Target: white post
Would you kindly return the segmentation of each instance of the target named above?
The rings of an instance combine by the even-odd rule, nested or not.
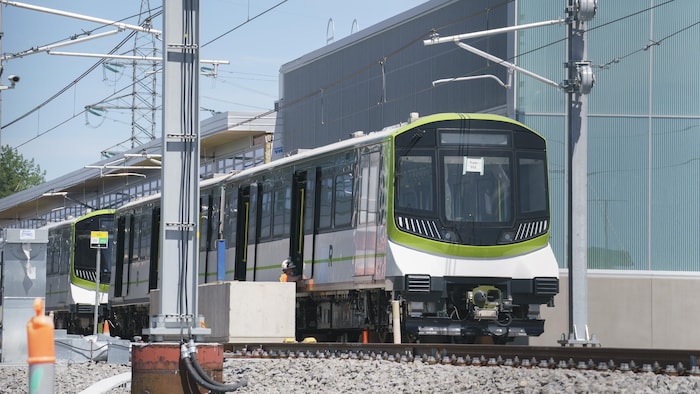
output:
[[[392,303],[393,330],[393,344],[401,344],[401,336],[400,313],[399,300],[393,300]]]

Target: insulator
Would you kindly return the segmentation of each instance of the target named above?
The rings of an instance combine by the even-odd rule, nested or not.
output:
[[[589,21],[594,18],[597,10],[597,0],[575,0],[575,19],[584,22]]]
[[[578,64],[577,67],[577,75],[576,82],[578,90],[581,94],[589,94],[592,88],[595,83],[595,78],[592,67],[588,64]]]

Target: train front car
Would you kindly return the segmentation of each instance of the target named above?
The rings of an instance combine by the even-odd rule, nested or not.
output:
[[[93,332],[95,301],[99,300],[98,314],[100,318],[105,317],[108,298],[108,290],[110,279],[112,243],[114,218],[114,209],[105,209],[88,213],[76,219],[57,224],[48,225],[49,238],[47,248],[47,296],[46,309],[54,313],[55,327],[65,329],[70,334],[89,334]],[[92,235],[106,235],[107,242],[94,244]],[[99,296],[95,296],[98,286],[97,259],[99,255],[100,260],[99,277]]]
[[[541,304],[553,305],[553,298],[559,291],[558,266],[548,242],[550,224],[546,145],[543,138],[523,125],[507,118],[491,115],[441,114],[418,119],[408,130],[395,135],[393,196],[390,188],[386,277],[393,285],[395,297],[401,300],[404,331],[410,339],[432,341],[443,339],[468,343],[482,336],[491,336],[496,343],[505,343],[517,337],[538,336],[544,331],[544,321],[538,316]]]

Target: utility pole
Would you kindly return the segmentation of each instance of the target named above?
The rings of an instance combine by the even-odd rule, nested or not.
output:
[[[1,117],[2,109],[2,90],[4,89],[0,89],[0,158],[2,155],[2,138],[1,140],[2,134],[2,115]],[[4,34],[2,30],[2,7],[0,7],[0,54],[2,54],[2,42]],[[3,62],[1,58],[0,60],[0,77],[2,77],[3,72]]]
[[[144,330],[144,334],[150,335],[152,341],[174,340],[186,337],[192,339],[211,334],[211,330],[202,326],[198,313],[199,207],[199,150],[200,146],[199,121],[199,32],[199,0],[165,0],[163,16],[163,85],[162,178],[159,274],[160,289],[158,314],[152,317],[151,327]]]
[[[594,17],[597,10],[597,0],[568,0],[567,13],[567,57],[568,79],[563,83],[567,96],[567,104],[565,145],[567,161],[565,167],[566,188],[565,225],[566,261],[569,274],[569,332],[568,339],[563,333],[560,345],[599,345],[598,339],[588,333],[587,239],[587,137],[588,95],[594,83],[594,76],[590,63],[587,59],[586,38],[586,23]],[[583,337],[579,332],[580,328],[584,330]]]
[[[0,89],[0,158],[2,154],[2,138],[1,140],[2,134],[2,118],[1,114],[2,112],[2,89]],[[2,42],[4,34],[2,28],[2,7],[0,7],[0,56],[2,53]],[[3,72],[3,62],[1,58],[0,60],[0,77],[2,77]]]

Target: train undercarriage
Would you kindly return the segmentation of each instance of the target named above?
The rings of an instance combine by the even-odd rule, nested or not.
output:
[[[66,334],[85,335],[92,335],[94,331],[94,305],[80,304],[72,306],[70,310],[57,310],[49,311],[53,316],[55,329],[66,330]],[[98,309],[98,323],[103,321],[107,316],[107,309],[106,305],[101,305]]]
[[[367,338],[372,342],[392,342],[393,328],[392,300],[396,299],[399,303],[402,342],[432,342],[473,343],[487,337],[495,343],[505,344],[519,338],[542,335],[545,321],[539,318],[540,304],[550,304],[558,290],[557,278],[537,279],[517,282],[506,279],[490,280],[466,278],[432,279],[433,286],[437,285],[438,290],[431,289],[430,278],[405,277],[405,291],[392,292],[381,289],[369,289],[305,294],[297,299],[297,341],[307,337],[314,337],[320,341],[356,342]]]
[[[394,287],[402,290],[390,290],[383,288],[368,288],[349,290],[309,291],[299,290],[296,295],[296,340],[301,341],[309,337],[324,342],[394,342],[394,308],[399,311],[400,338],[402,343],[422,342],[435,343],[466,343],[483,342],[485,338],[497,344],[505,344],[516,339],[542,335],[544,331],[544,322],[539,315],[541,304],[552,304],[553,296],[558,293],[558,278],[542,278],[515,280],[505,278],[432,278],[425,276],[412,275],[393,279]],[[134,304],[111,309],[112,334],[131,339],[142,335],[142,330],[150,324],[148,304]]]

